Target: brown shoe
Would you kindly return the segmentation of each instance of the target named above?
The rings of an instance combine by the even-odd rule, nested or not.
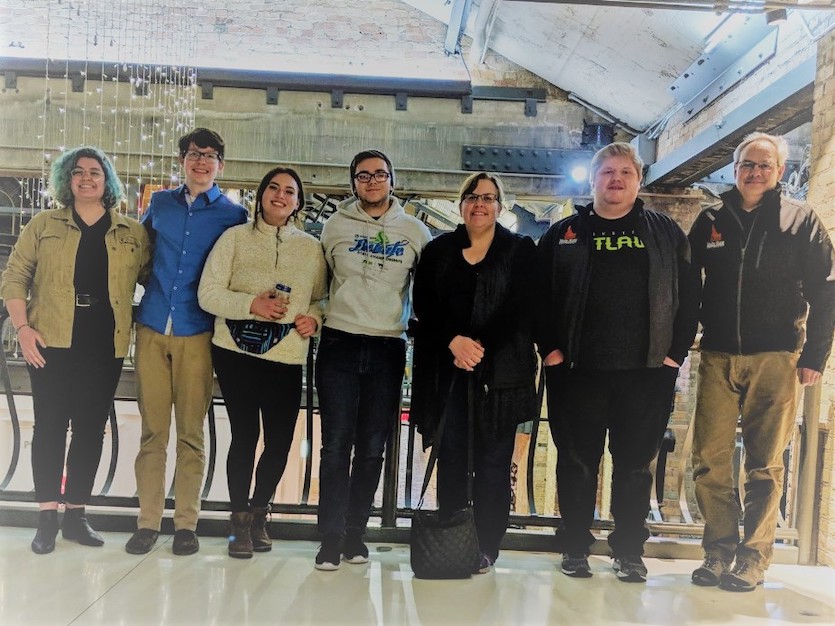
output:
[[[194,554],[199,550],[199,541],[195,531],[186,529],[180,529],[175,531],[173,539],[172,550],[175,555],[182,556]]]
[[[263,507],[251,507],[252,519],[252,523],[250,528],[253,547],[254,552],[269,552],[272,548],[272,541],[268,533],[266,526],[267,516],[270,512],[270,505]]]
[[[701,586],[715,586],[719,584],[721,576],[729,570],[729,564],[717,556],[707,553],[701,566],[692,572],[691,583]]]
[[[748,562],[743,561],[737,562],[731,570],[722,574],[720,578],[719,588],[727,591],[742,592],[753,591],[758,585],[762,585],[764,581],[764,569]]]
[[[253,515],[247,511],[230,514],[230,530],[228,552],[229,556],[235,558],[251,558],[253,555],[253,544],[250,532]]]
[[[146,528],[139,528],[126,543],[125,549],[127,553],[137,555],[146,554],[152,549],[156,542],[159,535],[158,531]]]

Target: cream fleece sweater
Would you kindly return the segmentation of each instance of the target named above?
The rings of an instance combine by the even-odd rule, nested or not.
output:
[[[257,294],[275,287],[276,282],[288,285],[292,288],[288,312],[283,320],[290,322],[300,313],[316,319],[321,329],[323,301],[327,296],[327,268],[321,246],[316,239],[290,224],[277,228],[258,218],[255,225],[249,223],[230,228],[218,239],[205,264],[198,290],[199,305],[206,311],[216,316],[213,343],[222,348],[241,353],[232,339],[225,319],[262,319],[249,312],[251,304]],[[275,346],[262,355],[249,354],[253,357],[288,364],[304,364],[308,350],[308,341],[293,330]]]

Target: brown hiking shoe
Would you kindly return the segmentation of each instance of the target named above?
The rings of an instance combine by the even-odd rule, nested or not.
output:
[[[251,558],[253,555],[253,544],[251,536],[252,513],[245,511],[230,514],[230,530],[228,552],[229,556],[235,558]]]

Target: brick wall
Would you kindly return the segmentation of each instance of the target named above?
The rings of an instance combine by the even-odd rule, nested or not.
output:
[[[809,194],[808,199],[823,221],[831,238],[835,238],[835,140],[835,60],[835,31],[818,41],[817,72],[815,86],[812,131],[812,157]],[[831,357],[824,375],[821,406],[822,478],[820,485],[818,528],[818,562],[835,567],[835,436],[835,358]]]

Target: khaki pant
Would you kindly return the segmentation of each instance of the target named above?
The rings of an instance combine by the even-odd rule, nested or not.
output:
[[[765,569],[771,560],[784,479],[783,453],[791,439],[794,428],[798,385],[796,374],[797,354],[786,352],[767,352],[750,355],[737,355],[703,350],[699,372],[699,385],[694,422],[693,464],[696,498],[706,524],[702,544],[706,554],[717,556],[725,561],[747,562]],[[739,535],[740,506],[734,491],[733,466],[737,421],[741,426],[745,457],[744,535],[741,542]]]
[[[159,530],[164,507],[166,459],[173,405],[177,432],[176,463],[174,483],[175,501],[174,529],[196,530],[205,463],[204,446],[204,420],[211,401],[213,386],[211,355],[211,332],[190,336],[162,335],[143,325],[137,325],[136,342],[136,371],[139,409],[142,419],[142,431],[140,449],[135,462],[135,469],[140,509],[137,527]]]

